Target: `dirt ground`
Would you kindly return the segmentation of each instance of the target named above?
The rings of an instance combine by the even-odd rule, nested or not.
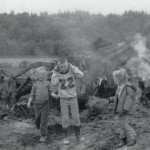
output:
[[[82,134],[86,139],[84,142],[80,143],[77,142],[73,131],[71,127],[70,138],[70,145],[65,146],[61,144],[64,136],[62,132],[61,125],[59,124],[50,125],[49,128],[49,132],[48,139],[46,143],[40,143],[38,142],[40,137],[39,135],[39,131],[35,128],[33,119],[12,119],[6,118],[2,120],[0,120],[0,150],[116,150],[115,146],[119,141],[119,137],[117,127],[118,125],[115,123],[113,118],[109,119],[104,118],[106,119],[101,120],[97,118],[91,121],[85,122],[83,118],[86,111],[81,113],[82,127]],[[135,146],[131,147],[124,147],[117,150],[150,150],[150,108],[148,109],[142,108],[140,112],[135,117],[132,121],[132,126],[134,127],[137,134],[137,143]]]

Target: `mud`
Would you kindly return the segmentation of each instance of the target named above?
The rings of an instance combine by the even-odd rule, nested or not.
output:
[[[82,143],[77,142],[75,135],[72,128],[70,134],[70,144],[66,146],[62,144],[64,136],[61,126],[61,121],[59,111],[57,114],[56,120],[54,120],[54,117],[50,115],[48,140],[47,138],[46,143],[39,143],[40,136],[39,132],[35,127],[34,120],[30,119],[11,119],[9,118],[4,120],[0,120],[0,150],[150,150],[150,109],[146,109],[140,107],[140,109],[133,119],[132,122],[132,126],[134,127],[137,134],[137,144],[131,147],[124,147],[120,149],[114,149],[119,142],[119,137],[117,128],[118,124],[115,122],[113,117],[107,117],[107,113],[104,121],[103,118],[96,117],[91,121],[84,120],[84,115],[88,113],[87,109],[86,111],[81,113],[82,127],[82,134],[86,140]]]

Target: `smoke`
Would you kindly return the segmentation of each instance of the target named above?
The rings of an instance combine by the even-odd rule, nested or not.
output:
[[[138,68],[138,76],[144,79],[145,80],[149,79],[150,77],[150,66],[146,63],[143,61],[142,61]]]
[[[147,41],[146,37],[144,37],[139,33],[138,33],[134,36],[134,40],[132,44],[131,44],[134,49],[138,54],[138,55],[140,58],[145,57],[148,51],[147,47],[146,46],[146,39]]]
[[[138,56],[139,57],[133,57],[129,60],[127,64],[126,64],[131,71],[132,69],[133,76],[137,76],[142,78],[145,79],[149,79],[150,77],[150,67],[149,63],[146,62],[145,59],[150,62],[149,55],[149,51],[147,47],[146,46],[147,39],[139,33],[137,33],[134,37],[134,39],[132,43],[131,44],[131,45],[136,52],[137,52]]]

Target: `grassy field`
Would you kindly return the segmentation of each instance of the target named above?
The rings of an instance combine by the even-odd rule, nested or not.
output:
[[[11,65],[14,67],[17,67],[20,63],[25,62],[25,61],[30,63],[39,62],[48,62],[52,60],[52,58],[44,57],[36,57],[38,58],[32,57],[24,57],[20,58],[18,57],[14,58],[10,58],[4,57],[5,58],[0,58],[0,64],[4,64]]]

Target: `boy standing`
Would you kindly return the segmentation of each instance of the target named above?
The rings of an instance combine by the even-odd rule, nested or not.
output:
[[[65,133],[65,140],[62,142],[65,144],[69,144],[69,140],[68,138],[70,121],[69,116],[69,109],[70,107],[70,112],[72,116],[73,125],[78,142],[84,140],[84,138],[80,136],[80,124],[79,109],[77,99],[76,85],[76,81],[77,77],[79,79],[83,77],[84,76],[82,71],[81,71],[76,67],[68,63],[66,59],[64,58],[60,58],[58,62],[58,66],[54,69],[51,79],[52,84],[53,86],[57,86],[58,94],[58,95],[60,98],[60,102],[62,118],[62,125],[64,129]]]
[[[48,81],[46,81],[46,71],[44,70],[38,70],[38,75],[37,73],[38,81],[33,84],[29,100],[27,106],[29,108],[31,107],[31,103],[34,99],[35,101],[35,123],[37,128],[40,129],[41,139],[40,137],[40,142],[45,142],[47,138],[48,126],[48,122],[49,104],[50,94],[52,90],[52,87],[50,82]]]

